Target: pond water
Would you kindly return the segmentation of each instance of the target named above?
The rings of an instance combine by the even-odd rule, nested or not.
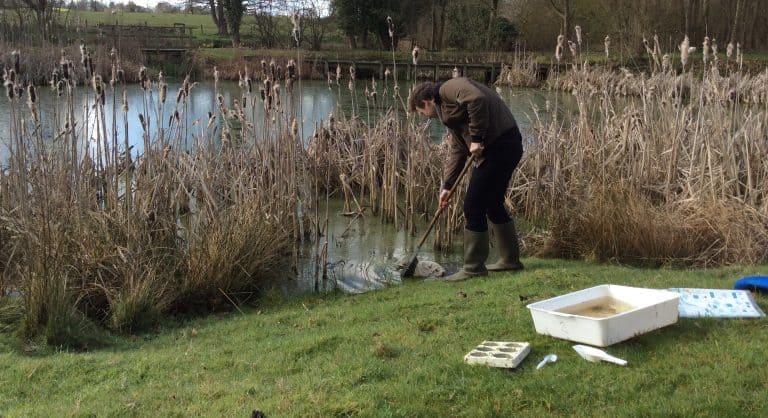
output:
[[[307,246],[303,262],[298,269],[298,280],[290,286],[296,291],[326,290],[336,287],[348,292],[360,292],[399,282],[400,278],[396,268],[397,263],[410,256],[425,228],[421,227],[415,238],[402,229],[398,230],[369,214],[363,217],[353,218],[341,216],[341,202],[332,201],[329,208],[328,259],[328,281],[315,284],[315,264],[312,260],[312,249]],[[359,82],[353,95],[345,86],[329,88],[324,81],[302,81],[300,101],[298,83],[294,95],[295,103],[301,105],[297,112],[301,119],[305,143],[317,123],[326,120],[331,112],[352,114],[353,110],[365,121],[368,116],[364,95],[365,84]],[[143,152],[142,133],[139,114],[145,115],[153,128],[161,117],[157,110],[158,92],[146,93],[136,84],[127,87],[128,112],[127,123],[129,142],[133,147],[132,154],[139,154]],[[538,107],[540,115],[547,116],[547,101],[554,101],[554,93],[536,89],[513,89],[503,88],[500,93],[514,114],[521,128],[525,142],[531,142],[531,120],[535,117],[533,109]],[[192,89],[185,113],[189,126],[197,126],[190,133],[201,132],[199,127],[207,124],[208,112],[216,108],[216,92],[213,81],[202,81]],[[84,109],[94,100],[90,89],[80,85],[76,91],[75,109],[77,126],[96,140],[95,119],[92,109],[86,122]],[[41,87],[38,92],[38,103],[45,137],[51,137],[56,128],[49,123],[55,116],[54,108],[61,105],[49,88]],[[0,164],[6,165],[11,127],[11,106],[7,100],[0,100]],[[447,254],[433,253],[428,240],[419,255],[419,260],[432,260],[456,269],[461,262],[460,250]],[[164,127],[168,125],[168,118],[176,109],[175,97],[181,82],[168,82],[168,99],[162,110]],[[235,82],[220,82],[219,91],[228,105],[242,96],[241,90]],[[125,133],[122,110],[122,98],[119,92],[116,99],[118,138],[123,138]],[[434,141],[439,141],[445,131],[439,122],[433,121],[429,126],[430,135]],[[108,90],[105,118],[109,127],[112,123],[112,93]],[[384,105],[393,105],[394,101],[384,95],[385,86],[381,82],[377,88]],[[24,103],[17,103],[15,111],[30,115]],[[261,106],[256,106],[254,121],[261,120]],[[292,100],[286,97],[281,100],[287,106]],[[371,118],[381,112],[370,110]],[[407,91],[407,85],[403,84],[399,91]],[[257,91],[253,97],[259,100]]]

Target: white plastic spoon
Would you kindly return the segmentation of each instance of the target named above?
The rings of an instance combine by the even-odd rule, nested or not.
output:
[[[627,364],[627,361],[610,355],[604,351],[593,347],[582,345],[574,345],[573,348],[581,357],[589,361],[594,362],[604,361],[624,366]]]
[[[542,361],[538,364],[536,368],[537,370],[542,368],[548,363],[552,362],[556,362],[558,358],[556,354],[549,354],[544,357]]]

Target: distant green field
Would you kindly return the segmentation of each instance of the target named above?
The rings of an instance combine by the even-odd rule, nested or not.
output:
[[[196,14],[145,13],[135,12],[124,12],[118,11],[113,14],[109,11],[99,12],[70,10],[62,9],[60,17],[65,21],[72,22],[77,22],[78,18],[81,25],[94,25],[100,23],[108,24],[131,25],[164,26],[173,26],[174,24],[181,23],[197,29],[192,32],[196,35],[216,35],[217,29],[210,15]],[[253,22],[253,17],[246,17],[244,20],[244,26]]]

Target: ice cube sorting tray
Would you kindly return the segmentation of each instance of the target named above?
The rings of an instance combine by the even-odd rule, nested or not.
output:
[[[670,291],[614,285],[601,285],[526,305],[531,313],[536,332],[540,334],[601,347],[605,347],[677,322],[678,314],[679,294]],[[562,312],[566,308],[607,297],[631,306],[628,309],[610,316],[600,318]]]
[[[484,341],[464,356],[465,363],[472,364],[479,364],[502,368],[515,368],[519,363],[523,361],[530,351],[530,344],[525,342]]]

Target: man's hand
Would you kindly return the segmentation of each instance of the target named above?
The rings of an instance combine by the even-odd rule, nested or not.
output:
[[[483,143],[479,142],[472,142],[469,149],[470,153],[474,156],[476,160],[478,160],[482,157],[482,153],[484,149],[484,147]]]
[[[442,189],[439,196],[439,205],[440,209],[443,209],[450,204],[451,198],[452,197],[449,190],[447,189]]]

